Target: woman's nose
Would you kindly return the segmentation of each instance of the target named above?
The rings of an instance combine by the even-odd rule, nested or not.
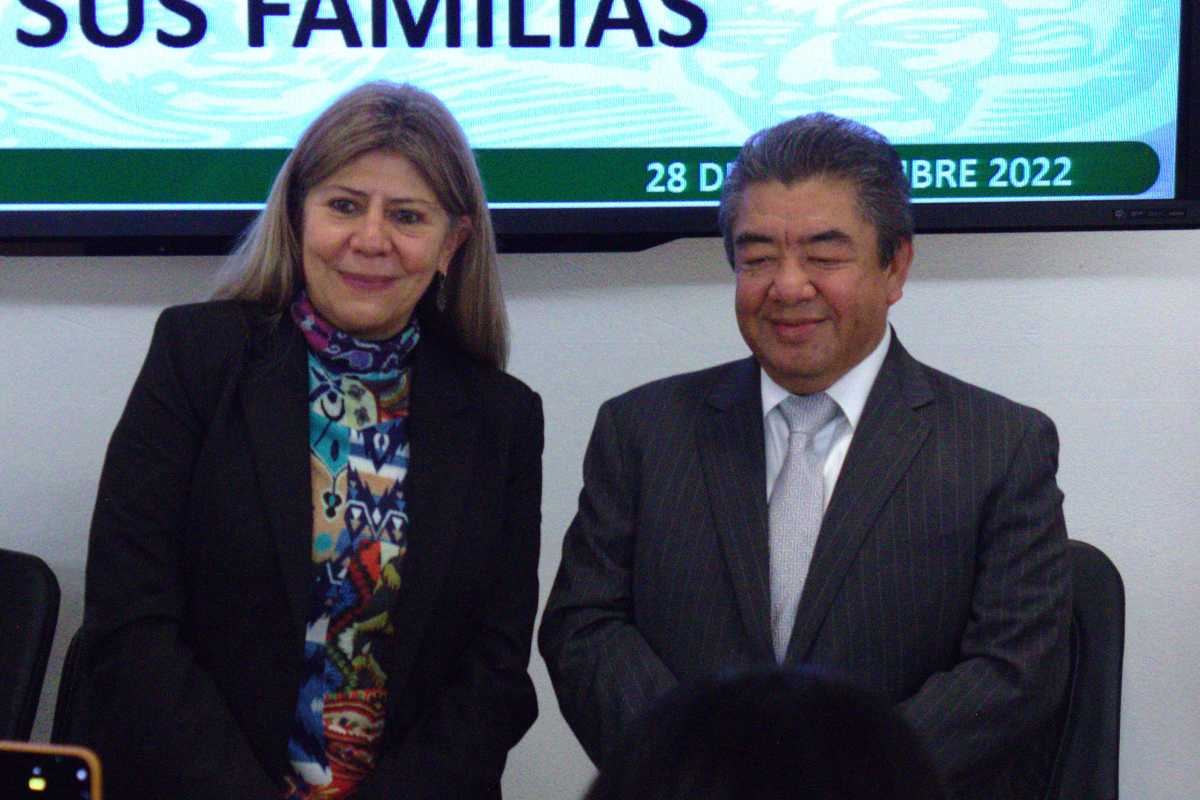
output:
[[[359,224],[355,233],[355,245],[362,251],[368,253],[382,253],[387,251],[390,241],[386,233],[386,221],[381,209],[369,208],[360,218]]]

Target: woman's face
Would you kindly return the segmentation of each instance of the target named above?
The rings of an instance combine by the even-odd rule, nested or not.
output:
[[[406,157],[386,151],[373,151],[357,158],[310,190],[304,199],[301,242],[303,276],[309,298],[319,314],[338,329],[364,339],[386,339],[400,332],[407,324],[415,306],[437,271],[445,274],[451,258],[470,232],[467,218],[451,219],[419,172]]]

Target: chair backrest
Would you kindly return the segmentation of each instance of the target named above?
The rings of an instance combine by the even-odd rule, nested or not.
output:
[[[60,599],[60,589],[56,578],[44,561],[33,555],[0,549],[0,587],[4,587],[5,601],[0,607],[0,733],[0,739],[27,740],[30,736],[56,626]]]
[[[1118,793],[1118,759],[1125,614],[1124,586],[1120,574],[1110,559],[1094,545],[1072,540],[1068,543],[1074,583],[1071,640],[1071,663],[1065,720],[1047,796],[1051,800],[1116,800]]]

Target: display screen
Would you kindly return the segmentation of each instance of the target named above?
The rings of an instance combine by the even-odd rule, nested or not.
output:
[[[748,134],[792,116],[818,109],[853,118],[880,130],[899,147],[917,203],[939,205],[943,220],[970,219],[970,204],[1102,204],[1115,225],[1150,202],[1186,199],[1179,182],[1184,36],[1182,0],[719,0],[0,0],[0,237],[234,235],[263,203],[275,172],[306,125],[337,96],[368,79],[411,81],[442,98],[468,133],[502,234],[713,233],[717,201],[728,164]],[[1185,220],[1191,209],[1181,206],[1155,212]]]

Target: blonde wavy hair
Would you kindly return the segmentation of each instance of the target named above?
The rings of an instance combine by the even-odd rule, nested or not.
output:
[[[452,259],[441,291],[445,302],[441,311],[433,296],[439,291],[436,279],[415,308],[422,325],[452,339],[464,352],[503,370],[508,356],[508,324],[498,273],[494,233],[480,174],[464,134],[444,104],[431,94],[410,85],[379,81],[362,85],[339,98],[308,127],[276,177],[265,206],[230,257],[213,297],[256,301],[275,313],[283,313],[303,284],[301,241],[304,199],[310,190],[355,159],[378,150],[405,156],[420,173],[451,218],[468,217],[471,231]]]

